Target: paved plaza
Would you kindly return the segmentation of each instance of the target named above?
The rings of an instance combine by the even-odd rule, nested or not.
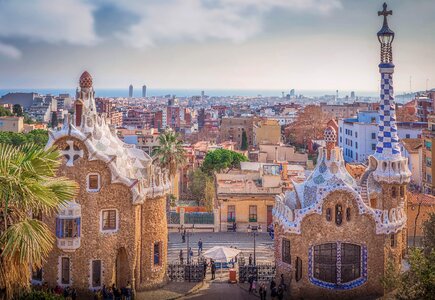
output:
[[[233,232],[221,232],[217,233],[209,232],[192,232],[189,238],[189,245],[192,249],[194,254],[193,258],[195,262],[198,257],[198,242],[200,238],[203,243],[203,252],[215,246],[237,247],[237,249],[241,250],[245,258],[254,253],[254,239],[251,233]],[[256,255],[257,263],[274,263],[273,242],[268,233],[259,233],[256,239]],[[175,233],[169,233],[168,254],[168,262],[171,263],[178,262],[180,249],[183,249],[184,261],[187,257],[187,236],[185,243],[182,243],[181,234],[177,232]]]

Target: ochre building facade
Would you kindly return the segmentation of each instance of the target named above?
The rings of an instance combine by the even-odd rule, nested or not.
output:
[[[56,236],[56,244],[43,267],[39,279],[51,286],[74,287],[80,292],[91,292],[113,284],[120,288],[130,285],[134,291],[138,291],[158,287],[165,283],[167,243],[166,194],[170,189],[170,184],[167,174],[152,162],[151,158],[144,152],[120,141],[113,130],[106,123],[105,119],[97,115],[95,105],[91,76],[86,72],[80,77],[80,88],[77,92],[74,116],[66,119],[62,129],[50,132],[47,147],[57,147],[63,155],[63,161],[58,173],[59,176],[65,176],[77,182],[79,186],[78,195],[71,201],[60,207],[57,215],[45,216],[44,220]]]

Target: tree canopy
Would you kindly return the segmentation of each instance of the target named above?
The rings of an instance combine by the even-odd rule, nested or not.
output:
[[[17,147],[5,144],[0,144],[0,291],[6,294],[6,299],[16,298],[17,294],[29,287],[30,277],[29,268],[39,268],[50,252],[54,243],[54,236],[45,223],[32,217],[32,213],[36,215],[41,214],[50,214],[57,211],[58,207],[75,196],[77,191],[76,183],[56,174],[60,164],[60,153],[54,149],[44,150],[35,145],[25,145]]]
[[[202,170],[208,174],[212,174],[215,172],[221,172],[225,170],[230,170],[234,168],[240,168],[240,162],[248,161],[247,157],[237,152],[225,149],[218,149],[213,151],[207,152],[202,166]]]
[[[160,166],[164,169],[168,170],[171,177],[175,176],[177,169],[185,164],[186,158],[185,156],[186,152],[179,137],[178,133],[176,133],[171,130],[167,130],[161,134],[158,139],[159,143],[158,147],[155,149],[153,154],[155,159],[158,159]]]
[[[44,148],[47,143],[48,139],[48,133],[46,130],[38,129],[37,130],[33,130],[28,133],[1,132],[0,133],[0,143],[13,145],[14,146],[18,146],[26,144],[34,144],[41,149]]]
[[[16,116],[23,116],[23,110],[21,105],[17,104],[13,105],[13,114]]]

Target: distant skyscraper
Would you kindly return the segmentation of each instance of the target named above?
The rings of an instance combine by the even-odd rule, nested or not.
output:
[[[351,93],[351,99],[355,99],[355,93],[353,90]]]
[[[295,91],[296,90],[292,89],[290,91],[290,96],[293,97],[295,96]]]
[[[147,89],[146,85],[143,85],[142,88],[142,97],[145,98],[146,96],[146,89]]]
[[[203,99],[205,95],[205,91],[203,91],[205,90],[201,91],[201,96]]]
[[[129,98],[132,98],[133,96],[133,87],[132,83],[129,87]]]

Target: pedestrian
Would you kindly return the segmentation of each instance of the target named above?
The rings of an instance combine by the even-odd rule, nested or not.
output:
[[[252,254],[250,254],[249,257],[249,265],[252,265]]]
[[[190,256],[189,261],[191,264],[193,257],[193,252],[191,246],[189,249],[189,254]]]
[[[183,251],[184,250],[180,249],[179,257],[180,261],[181,266],[183,263]]]
[[[266,287],[264,283],[263,282],[260,286],[259,290],[260,300],[266,300],[266,298],[267,292]]]
[[[184,229],[182,233],[182,242],[185,243],[186,231],[186,229]]]
[[[212,259],[211,264],[212,280],[216,279],[215,278],[216,266],[214,261]]]
[[[280,286],[282,286],[283,290],[286,291],[287,289],[287,285],[285,283],[284,276],[285,275],[281,274],[280,279]]]
[[[233,232],[236,232],[236,228],[237,226],[235,222],[233,222]]]
[[[207,278],[206,277],[207,269],[207,262],[205,259],[203,267],[204,268],[203,271],[203,279]]]
[[[126,292],[126,296],[125,300],[131,300],[132,292],[132,287],[129,281],[127,281]]]
[[[284,296],[284,292],[282,286],[280,286],[278,287],[277,296],[278,300],[283,300]]]
[[[275,299],[276,295],[277,297],[276,283],[272,277],[272,280],[270,284],[271,298],[271,299]]]
[[[201,237],[198,242],[198,256],[200,255],[203,249],[203,243],[201,239]]]
[[[77,298],[77,292],[75,288],[72,288],[71,293],[71,298],[72,300],[76,300]]]
[[[253,285],[254,279],[252,275],[249,275],[248,279],[249,287],[249,291],[247,292],[252,293],[253,289]]]

